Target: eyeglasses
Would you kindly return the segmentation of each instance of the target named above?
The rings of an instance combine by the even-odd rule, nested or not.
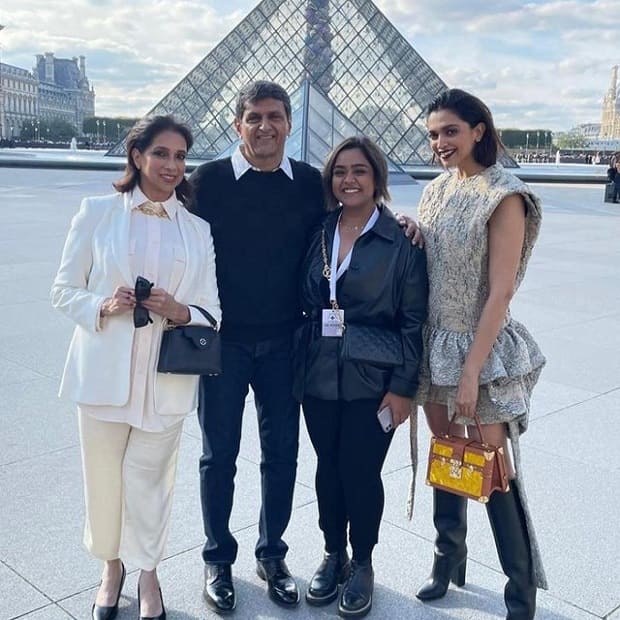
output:
[[[141,276],[138,276],[135,285],[135,291],[136,305],[133,311],[133,315],[134,327],[139,328],[143,327],[152,322],[148,309],[142,306],[142,302],[149,298],[153,284]]]

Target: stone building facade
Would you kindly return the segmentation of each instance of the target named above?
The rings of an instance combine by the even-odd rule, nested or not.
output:
[[[60,119],[72,124],[81,135],[84,118],[95,116],[95,92],[86,75],[85,56],[75,57],[70,59],[58,58],[51,52],[36,55],[35,65],[32,71],[0,62],[0,138],[8,139],[19,136],[25,122],[50,121]]]
[[[86,73],[84,56],[67,59],[56,58],[52,52],[36,55],[34,71],[35,77],[39,84],[39,118],[47,120],[62,119],[72,124],[81,132],[84,119],[95,115],[95,90],[90,85]]]
[[[39,84],[32,72],[22,68],[0,62],[0,139],[9,139],[19,136],[23,124],[28,121],[35,122],[38,116],[39,100]]]

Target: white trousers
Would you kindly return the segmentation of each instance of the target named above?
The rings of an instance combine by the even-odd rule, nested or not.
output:
[[[161,432],[146,432],[126,424],[98,420],[78,411],[83,469],[86,516],[84,544],[95,557],[104,560],[120,558],[144,570],[154,570],[163,558],[167,539],[176,473],[178,450],[183,425],[182,422]]]

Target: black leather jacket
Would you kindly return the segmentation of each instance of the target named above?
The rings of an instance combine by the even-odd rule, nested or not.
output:
[[[425,252],[412,245],[387,207],[381,205],[379,217],[372,228],[355,241],[349,268],[337,282],[337,302],[345,313],[345,324],[360,324],[400,331],[405,361],[402,366],[388,368],[372,364],[343,360],[341,356],[342,338],[321,336],[321,320],[322,310],[329,307],[329,284],[323,275],[324,263],[321,248],[321,228],[313,235],[302,269],[301,305],[307,320],[296,333],[295,356],[295,397],[301,402],[306,395],[327,400],[347,400],[381,398],[388,391],[404,396],[413,396],[417,389],[419,364],[422,357],[422,328],[427,316],[428,286]],[[340,209],[327,215],[324,221],[328,259],[331,262],[331,249]]]

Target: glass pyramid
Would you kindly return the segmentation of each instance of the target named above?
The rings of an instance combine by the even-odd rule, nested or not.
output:
[[[447,86],[370,0],[263,0],[192,70],[151,110],[150,114],[172,114],[190,124],[196,140],[190,156],[208,160],[226,152],[238,138],[232,126],[235,100],[240,87],[258,78],[278,82],[292,95],[308,80],[310,97],[320,98],[332,106],[333,116],[319,114],[322,103],[311,107],[306,120],[310,130],[291,135],[289,150],[302,153],[302,159],[318,165],[322,161],[330,132],[337,134],[362,133],[375,140],[393,163],[401,165],[422,165],[430,162],[431,156],[422,115],[426,105]],[[111,149],[110,154],[123,155],[124,146],[120,143]],[[301,128],[300,118],[293,122],[294,128]]]
[[[332,103],[313,86],[308,80],[304,80],[301,87],[290,95],[292,112],[292,131],[286,142],[285,153],[288,157],[306,162],[321,169],[330,151],[345,138],[362,134],[351,121],[339,112]],[[417,182],[397,164],[388,158],[389,184],[410,184]],[[219,154],[217,158],[230,157],[240,143],[240,139],[236,139],[229,147]]]

